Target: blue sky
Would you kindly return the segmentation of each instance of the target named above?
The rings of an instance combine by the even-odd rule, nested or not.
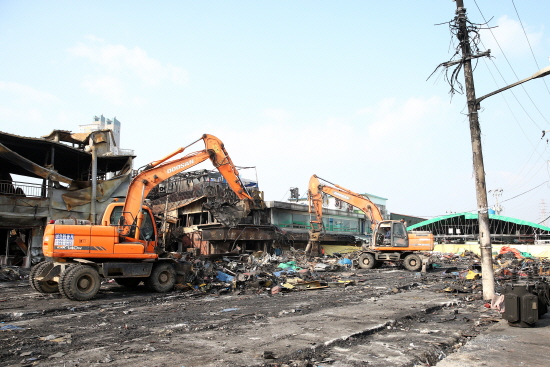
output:
[[[439,63],[449,60],[456,44],[444,23],[453,19],[456,5],[453,1],[207,1],[0,1],[0,131],[37,138],[59,128],[78,132],[78,125],[90,123],[95,115],[116,116],[122,123],[121,148],[136,150],[136,167],[158,159],[208,133],[220,137],[237,166],[256,166],[256,170],[242,170],[242,176],[258,180],[267,200],[287,200],[289,187],[298,187],[303,194],[312,173],[353,190],[387,197],[389,211],[427,217],[475,209],[476,204],[465,96],[448,94],[449,87],[439,72],[426,80]],[[550,129],[550,76],[545,83],[540,78],[483,101],[480,116],[488,190],[502,189],[503,214],[539,223],[543,207],[550,216],[549,178],[549,146],[540,131]],[[478,61],[474,76],[478,97],[528,76],[550,64],[550,34],[546,27],[550,3],[514,0],[519,18],[511,0],[464,0],[471,22],[484,23],[483,16],[494,29],[481,31],[482,51],[490,47],[493,58]]]

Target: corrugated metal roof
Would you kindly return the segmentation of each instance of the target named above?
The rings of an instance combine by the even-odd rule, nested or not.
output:
[[[478,213],[468,213],[456,213],[438,217],[427,220],[408,227],[407,226],[407,230],[413,230],[426,225],[451,218],[463,216],[465,220],[466,219],[478,219]],[[525,225],[541,229],[546,231],[550,231],[550,227],[543,226],[539,224],[515,218],[497,215],[495,214],[489,214],[490,219],[505,221],[521,225]]]

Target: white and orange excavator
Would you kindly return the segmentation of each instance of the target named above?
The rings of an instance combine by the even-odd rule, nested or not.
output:
[[[31,288],[42,293],[59,293],[72,300],[84,301],[94,298],[99,290],[102,277],[113,278],[118,284],[133,288],[143,281],[152,291],[165,292],[172,290],[178,275],[183,275],[183,266],[163,251],[162,246],[158,243],[159,235],[151,209],[144,205],[144,200],[152,189],[163,181],[204,161],[209,159],[226,180],[229,186],[240,200],[241,217],[245,217],[250,211],[250,206],[254,199],[247,191],[240,178],[237,170],[220,140],[212,135],[204,134],[201,138],[161,159],[145,166],[130,183],[125,201],[114,201],[107,206],[100,225],[93,224],[88,221],[67,219],[52,221],[46,226],[42,248],[46,260],[33,267],[29,277]],[[174,159],[170,159],[200,140],[204,140],[205,149]]]
[[[386,261],[403,264],[406,269],[412,271],[419,271],[422,267],[422,258],[418,255],[418,251],[434,251],[434,237],[432,233],[425,231],[413,231],[407,232],[404,221],[384,220],[379,208],[366,196],[359,194],[313,175],[309,181],[308,194],[308,200],[310,212],[314,212],[315,218],[310,221],[309,248],[320,248],[320,235],[324,231],[323,216],[323,194],[327,194],[345,202],[364,212],[370,221],[372,232],[370,243],[363,247],[357,264],[364,269],[372,269]]]

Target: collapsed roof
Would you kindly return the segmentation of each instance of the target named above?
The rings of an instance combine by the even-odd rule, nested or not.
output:
[[[65,131],[54,131],[46,138],[31,138],[0,132],[0,179],[9,178],[8,173],[36,178],[47,178],[69,184],[73,181],[87,181],[91,170],[92,154],[83,150],[90,134],[71,134]],[[125,155],[100,155],[97,160],[97,168],[99,174],[124,171],[130,167],[133,156]],[[78,148],[72,147],[59,141],[64,141],[78,145]],[[104,141],[99,133],[98,142]]]

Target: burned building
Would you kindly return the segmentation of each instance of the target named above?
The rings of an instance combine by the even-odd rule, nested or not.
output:
[[[113,147],[116,143],[111,129],[97,130],[74,134],[68,131],[55,130],[50,134],[41,138],[24,137],[0,132],[0,264],[28,266],[41,258],[41,248],[43,232],[47,221],[54,219],[85,219],[94,222],[112,198],[116,196],[124,196],[131,177],[133,155],[133,151],[118,151],[119,154],[113,154]]]
[[[151,192],[149,196],[153,210],[159,219],[159,227],[164,229],[165,242],[168,248],[175,251],[192,251],[206,255],[219,254],[229,252],[253,252],[257,251],[274,252],[291,249],[304,249],[309,239],[310,216],[308,206],[300,203],[269,201],[265,202],[256,182],[243,179],[243,183],[255,200],[248,215],[231,226],[222,225],[216,216],[218,211],[231,211],[238,202],[237,197],[224,181],[223,177],[217,173],[205,170],[183,173],[166,180]],[[364,214],[334,209],[325,209],[325,231],[322,236],[323,243],[343,245],[360,243],[368,226]]]

